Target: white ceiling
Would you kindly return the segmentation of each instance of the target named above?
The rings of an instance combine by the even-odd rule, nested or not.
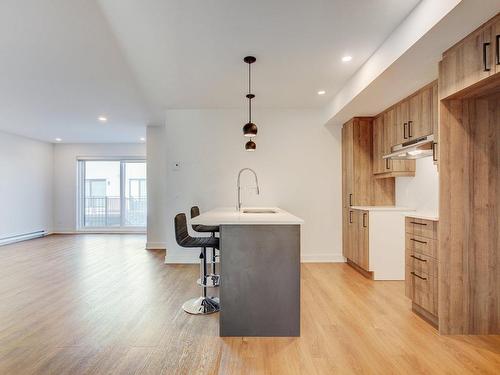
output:
[[[419,0],[259,0],[255,1],[229,0],[98,0],[146,94],[156,107],[173,109],[198,108],[231,108],[245,106],[246,66],[241,59],[248,54],[256,55],[257,61],[253,68],[255,105],[270,108],[306,108],[322,106],[338,91],[345,82],[390,34],[393,29],[408,15]],[[354,56],[352,62],[346,65],[340,58],[347,54]],[[328,91],[322,98],[317,95],[319,88]]]
[[[257,106],[269,108],[317,108],[325,105],[350,77],[404,19],[419,1],[415,0],[259,0],[255,1],[223,0],[1,0],[0,5],[0,129],[35,138],[51,141],[58,136],[66,142],[133,142],[145,134],[144,127],[148,122],[161,120],[163,111],[168,108],[231,108],[245,106],[246,67],[241,58],[253,53],[258,59],[254,67],[254,89]],[[103,113],[110,119],[106,125],[101,124],[95,119]],[[353,56],[352,63],[342,63],[340,59],[345,53]],[[321,88],[328,93],[320,97],[315,93]]]
[[[17,134],[52,142],[57,136],[68,142],[109,142],[138,141],[145,133],[144,125],[148,118],[148,112],[129,68],[103,15],[95,1],[79,0],[1,0],[0,5],[0,129]],[[109,122],[105,125],[98,122],[97,117],[102,114],[108,116]]]

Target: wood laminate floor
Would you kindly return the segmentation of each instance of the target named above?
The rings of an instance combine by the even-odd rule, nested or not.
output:
[[[313,374],[465,374],[469,373],[500,374],[500,336],[440,336],[437,331],[410,311],[410,302],[404,296],[404,282],[374,282],[366,279],[345,264],[303,264],[302,269],[302,337],[295,338],[218,338],[218,316],[190,316],[180,309],[182,302],[198,294],[198,289],[195,285],[198,269],[197,265],[164,265],[163,253],[144,251],[145,237],[137,235],[70,235],[54,236],[0,247],[0,374]]]

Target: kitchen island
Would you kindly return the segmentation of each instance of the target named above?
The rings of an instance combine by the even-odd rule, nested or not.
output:
[[[191,221],[192,224],[213,225],[220,225],[220,319],[220,336],[266,336],[270,337],[287,336],[300,336],[300,226],[303,220],[279,208],[243,208],[239,211],[234,208],[219,208],[203,213]]]

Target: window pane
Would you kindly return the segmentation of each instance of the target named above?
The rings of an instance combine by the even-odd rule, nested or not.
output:
[[[86,161],[85,166],[84,224],[85,227],[119,227],[121,224],[120,199],[120,161]]]
[[[126,162],[125,165],[125,215],[124,226],[130,226],[141,227],[146,226],[147,208],[146,177],[146,162]]]

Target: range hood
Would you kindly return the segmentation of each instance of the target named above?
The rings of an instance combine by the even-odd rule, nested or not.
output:
[[[383,156],[383,159],[400,160],[405,160],[416,159],[431,156],[433,156],[434,135],[429,135],[414,139],[409,141],[392,147],[392,152],[388,154]]]

